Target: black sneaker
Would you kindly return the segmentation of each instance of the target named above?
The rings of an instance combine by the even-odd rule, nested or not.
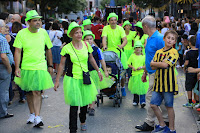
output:
[[[143,125],[139,125],[135,126],[135,128],[141,131],[150,131],[154,130],[154,127],[150,126],[149,126],[145,121]]]
[[[94,116],[95,114],[95,109],[91,108],[89,111],[89,116]]]
[[[141,108],[143,108],[147,105],[146,104],[144,101],[141,105]]]

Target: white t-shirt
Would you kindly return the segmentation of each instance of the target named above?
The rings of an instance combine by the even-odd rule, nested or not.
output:
[[[163,34],[164,36],[165,32],[166,32],[170,29],[167,28],[162,28],[161,30],[161,34]]]
[[[184,25],[185,31],[189,33],[189,32],[191,29],[191,27],[189,23],[185,23]]]
[[[61,46],[62,45],[62,41],[60,39],[63,35],[62,31],[56,30],[55,31],[51,30],[49,33],[49,36],[51,41],[54,47],[55,46]]]

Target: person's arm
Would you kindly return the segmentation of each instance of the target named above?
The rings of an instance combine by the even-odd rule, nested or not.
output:
[[[180,51],[181,49],[181,45],[179,45],[179,49],[176,51]]]
[[[165,62],[155,62],[152,60],[150,64],[150,65],[153,71],[154,70],[160,68],[167,68],[168,66],[169,65]]]
[[[123,42],[120,46],[119,44],[118,46],[121,50],[124,46],[125,48],[125,46],[127,43],[127,39],[128,38],[124,37],[122,38]]]
[[[1,53],[0,55],[3,63],[6,67],[9,74],[12,72],[12,69],[8,58],[6,53]]]
[[[142,67],[138,67],[136,70],[146,69],[145,68],[145,66],[140,66]]]
[[[199,73],[200,72],[200,68],[187,67],[189,68],[187,69],[189,73]]]
[[[183,70],[184,70],[185,73],[186,71],[186,69],[189,63],[189,60],[185,60],[184,66]]]
[[[47,49],[46,52],[47,59],[48,65],[48,71],[52,77],[53,73],[53,66],[52,53],[51,49]]]
[[[101,62],[105,75],[106,75],[107,78],[109,75],[107,71],[106,64],[104,59],[103,59],[99,61]]]
[[[144,48],[145,48],[147,43],[147,39],[145,39]]]
[[[61,56],[61,60],[58,68],[58,72],[56,78],[54,86],[54,90],[57,91],[58,86],[59,88],[59,83],[60,77],[63,72],[64,67],[65,65],[66,57],[65,56]]]
[[[21,49],[16,47],[15,50],[14,56],[15,66],[15,73],[16,77],[20,77],[21,76],[19,67],[21,59]]]
[[[129,68],[131,68],[134,72],[136,70],[133,66],[128,64]]]
[[[107,37],[105,36],[103,36],[102,41],[103,49],[104,51],[107,50]]]
[[[88,60],[93,67],[98,73],[98,74],[99,77],[101,82],[103,79],[103,77],[96,63],[96,61],[95,61],[93,56],[91,52],[89,55],[89,60]]]

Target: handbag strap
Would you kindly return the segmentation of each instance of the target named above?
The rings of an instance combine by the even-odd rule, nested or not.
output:
[[[77,54],[76,54],[75,50],[72,45],[73,45],[71,41],[71,46],[78,59],[80,65],[82,70],[83,71],[80,61]],[[86,43],[87,48],[88,48],[87,44],[84,40],[85,45]]]

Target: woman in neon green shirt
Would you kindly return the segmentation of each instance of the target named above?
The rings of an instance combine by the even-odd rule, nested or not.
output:
[[[130,56],[133,52],[133,48],[132,43],[134,39],[135,35],[136,37],[137,32],[136,31],[132,31],[130,30],[132,25],[128,20],[126,21],[125,21],[122,27],[125,29],[126,39],[127,37],[127,43],[124,48],[124,51],[127,57],[127,61],[128,60]]]
[[[83,42],[82,39],[82,34],[83,28],[76,23],[77,22],[72,22],[69,26],[67,34],[72,40],[71,42],[64,46],[61,52],[61,59],[58,71],[54,88],[55,92],[59,86],[59,80],[62,73],[64,66],[66,60],[67,62],[67,72],[65,76],[63,81],[63,85],[65,100],[66,104],[70,104],[70,120],[69,125],[70,133],[72,132],[76,132],[77,130],[77,122],[78,110],[78,106],[80,106],[80,113],[79,115],[81,123],[81,130],[84,131],[86,130],[86,124],[85,124],[87,109],[87,105],[92,103],[92,102],[96,100],[97,91],[93,81],[90,77],[91,83],[92,84],[83,84],[83,71],[88,73],[88,61],[89,61],[98,73],[98,75],[101,82],[103,79],[103,77],[92,55],[93,50],[89,43]]]
[[[134,42],[138,41],[142,41],[141,42],[143,45],[145,49],[146,46],[148,35],[146,34],[144,34],[142,23],[143,22],[138,21],[134,26],[135,26],[135,29],[137,33],[134,37]],[[145,54],[145,50],[144,48],[143,50],[143,54]]]

